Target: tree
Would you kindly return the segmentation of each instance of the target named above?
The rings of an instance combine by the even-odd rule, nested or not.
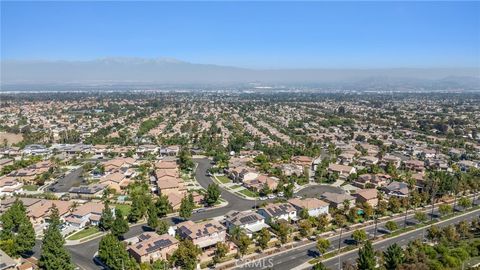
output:
[[[158,222],[158,226],[156,228],[156,232],[161,235],[162,234],[163,234],[167,233],[169,228],[169,224],[165,220],[161,220]]]
[[[403,264],[404,260],[403,250],[402,249],[399,245],[395,243],[395,244],[389,246],[386,251],[383,252],[384,262],[384,267],[388,270],[397,270],[400,265]]]
[[[453,210],[451,205],[447,204],[443,204],[439,206],[439,211],[442,216],[452,213]]]
[[[317,229],[321,231],[322,232],[324,232],[329,223],[328,219],[326,214],[321,214],[323,215],[319,215],[316,220],[317,225]]]
[[[293,183],[290,183],[285,187],[284,196],[286,199],[289,199],[293,197],[294,185]]]
[[[191,217],[193,209],[193,207],[190,202],[188,198],[189,197],[185,197],[181,199],[180,211],[179,216],[186,220],[187,219]]]
[[[35,244],[35,233],[32,224],[26,214],[26,210],[22,202],[17,199],[7,211],[0,217],[0,221],[2,225],[2,229],[0,232],[0,248],[10,256],[15,258],[29,251],[31,251]]]
[[[397,197],[393,196],[391,198],[390,196],[388,203],[390,211],[395,212],[393,213],[398,213],[400,211],[401,203],[399,199]]]
[[[442,231],[443,231],[442,235],[448,242],[453,243],[459,240],[460,238],[460,236],[453,225],[449,225],[445,227],[444,227]]]
[[[370,219],[374,214],[374,208],[368,203],[366,202],[362,204],[363,214],[364,218],[366,219]]]
[[[55,205],[50,209],[51,213],[49,219],[49,225],[45,231],[42,243],[42,248],[41,255],[39,261],[39,265],[41,269],[50,270],[72,270],[75,268],[71,261],[70,255],[67,250],[63,246],[65,242],[62,235],[60,231],[60,225],[61,223],[59,215],[58,210]]]
[[[464,220],[464,221],[459,222],[456,227],[456,229],[462,239],[464,239],[472,237],[472,233],[470,231],[471,228],[469,223],[468,222]]]
[[[312,268],[312,270],[327,270],[328,268],[321,262],[317,262]]]
[[[359,230],[355,230],[352,234],[352,237],[356,242],[358,244],[362,243],[363,241],[367,240],[367,235],[365,231],[366,230],[361,229],[357,229]]]
[[[127,220],[124,218],[122,212],[118,209],[116,209],[115,212],[115,219],[112,225],[111,230],[112,234],[120,238],[121,237],[127,232],[128,232],[129,228]]]
[[[472,205],[472,201],[467,197],[463,197],[461,198],[460,198],[458,203],[464,210]]]
[[[344,215],[340,214],[336,214],[334,217],[334,223],[339,227],[343,227],[345,224],[346,223],[346,219]]]
[[[418,222],[422,223],[426,221],[427,217],[425,213],[420,211],[418,211],[414,213],[414,217]]]
[[[303,208],[304,209],[301,209],[299,213],[299,217],[302,219],[307,219],[309,218],[309,214],[307,209]]]
[[[213,261],[216,263],[220,262],[221,259],[225,257],[229,250],[229,249],[228,245],[222,242],[217,242],[216,247],[214,254]]]
[[[242,232],[238,240],[235,242],[241,255],[245,255],[247,251],[249,246],[252,242],[252,241],[242,230]]]
[[[320,254],[323,255],[327,251],[331,244],[329,240],[324,238],[319,238],[317,241],[316,246]]]
[[[198,261],[198,257],[201,253],[201,249],[190,240],[184,240],[180,242],[179,247],[175,251],[170,258],[170,260],[174,266],[179,267],[185,270],[191,270],[196,269],[197,261]]]
[[[154,203],[152,201],[149,205],[147,212],[148,215],[147,224],[150,228],[154,230],[158,227],[159,223],[157,209]]]
[[[143,206],[143,202],[139,195],[132,197],[132,202],[131,209],[129,213],[127,218],[129,222],[134,223],[135,223],[141,219],[144,215]]]
[[[270,241],[271,237],[271,235],[268,229],[266,228],[262,228],[257,239],[257,241],[259,245],[262,250],[266,249],[268,246],[268,242]]]
[[[375,269],[376,263],[376,259],[372,244],[369,240],[364,245],[364,246],[359,249],[358,254],[357,262],[358,268],[360,270],[371,270]]]
[[[110,233],[102,237],[102,238],[99,244],[98,255],[102,262],[106,264],[110,269],[114,270],[135,269],[136,267],[136,263],[129,255],[124,244],[118,240],[116,236]]]
[[[171,204],[168,199],[168,196],[161,194],[160,195],[156,202],[156,206],[159,219],[160,218],[164,217],[173,210]]]
[[[210,184],[207,189],[204,200],[207,205],[209,206],[213,206],[218,200],[220,196],[220,189],[218,185],[219,184]]]
[[[114,219],[112,211],[109,206],[109,201],[107,198],[104,202],[104,206],[99,222],[99,228],[104,231],[110,230],[113,225]]]
[[[427,229],[427,237],[430,241],[435,242],[436,242],[442,237],[442,233],[440,229],[437,226],[433,225]]]
[[[398,228],[398,226],[396,222],[392,221],[387,221],[389,222],[386,222],[385,226],[388,230],[393,231],[397,230]]]
[[[276,233],[279,238],[281,243],[284,244],[288,241],[288,236],[290,233],[290,226],[284,222],[281,222],[274,225],[276,232]]]
[[[299,231],[301,236],[304,237],[308,236],[309,235],[312,228],[312,226],[311,222],[307,219],[303,220],[302,219],[299,223]]]

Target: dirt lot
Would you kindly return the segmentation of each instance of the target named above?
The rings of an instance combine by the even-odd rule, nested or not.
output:
[[[10,145],[17,143],[23,140],[23,136],[20,134],[8,133],[4,132],[0,132],[0,144],[3,146],[5,139],[7,140],[7,144]]]

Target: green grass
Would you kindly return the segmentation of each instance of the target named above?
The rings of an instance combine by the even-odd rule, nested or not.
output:
[[[29,191],[37,191],[39,186],[37,185],[24,185],[23,188],[24,190]]]
[[[247,196],[252,197],[258,197],[258,194],[247,189],[245,189],[238,192],[241,193]]]
[[[239,185],[234,185],[229,188],[233,190],[234,190],[243,186]]]
[[[230,183],[231,181],[228,177],[224,176],[217,176],[216,178],[222,183],[227,184],[225,183]]]
[[[125,216],[126,216],[130,213],[131,207],[130,205],[126,204],[115,204],[114,206],[121,211],[125,218]]]
[[[81,239],[99,232],[99,231],[98,227],[94,226],[95,227],[90,227],[77,232],[67,237],[67,240],[76,240]]]

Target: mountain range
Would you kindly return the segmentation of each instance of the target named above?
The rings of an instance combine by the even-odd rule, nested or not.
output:
[[[480,89],[480,70],[476,68],[400,68],[378,69],[252,69],[206,64],[195,64],[171,58],[144,58],[110,57],[84,61],[11,60],[5,60],[1,62],[1,90],[38,85],[62,85],[66,87],[76,85],[104,86],[109,85],[136,85],[217,84],[237,84],[253,82],[268,84],[312,85],[336,87],[388,88],[409,87],[431,88],[466,89],[473,90]]]

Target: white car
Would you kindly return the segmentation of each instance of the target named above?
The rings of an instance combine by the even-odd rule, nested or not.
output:
[[[280,192],[277,194],[279,197],[283,197],[284,196],[284,192]]]
[[[267,197],[260,197],[259,199],[262,201],[267,200]]]
[[[274,199],[276,196],[273,194],[269,194],[268,197],[270,199]]]

